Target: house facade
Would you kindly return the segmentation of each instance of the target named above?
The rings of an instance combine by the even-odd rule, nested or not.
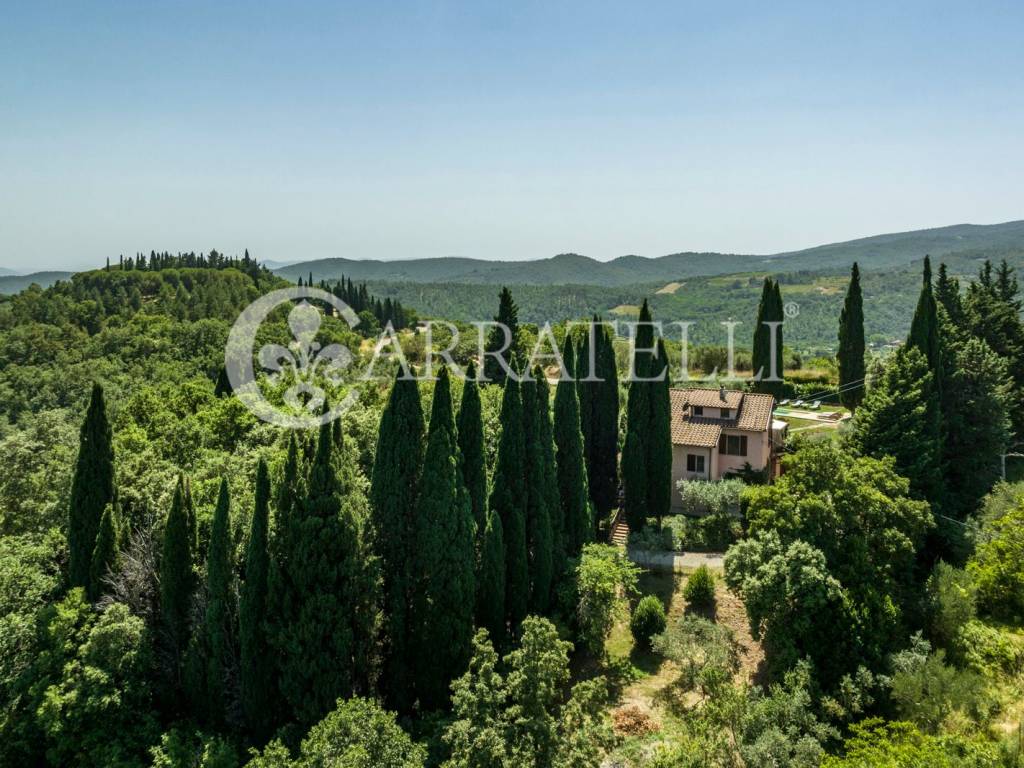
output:
[[[762,470],[772,465],[775,452],[772,446],[783,437],[784,426],[773,429],[774,399],[773,395],[720,389],[670,389],[671,429],[673,448],[673,485],[682,480],[715,480],[740,471],[748,464],[755,470]],[[678,505],[678,494],[673,493],[673,507]]]

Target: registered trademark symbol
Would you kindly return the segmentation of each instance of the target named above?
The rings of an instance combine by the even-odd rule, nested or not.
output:
[[[784,307],[784,313],[786,317],[791,319],[795,318],[799,315],[800,311],[799,306],[796,302],[787,302]]]

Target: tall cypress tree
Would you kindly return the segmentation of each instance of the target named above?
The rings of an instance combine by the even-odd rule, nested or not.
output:
[[[368,514],[367,504],[354,475],[340,479],[333,462],[334,441],[330,424],[322,424],[305,497],[287,520],[290,531],[284,540],[290,551],[282,553],[282,569],[273,571],[270,593],[275,620],[269,640],[280,660],[279,690],[293,718],[306,725],[317,722],[338,700],[366,690],[372,656],[369,650],[374,638],[377,605],[375,561],[361,544],[363,518]]]
[[[537,481],[542,483],[551,531],[552,571],[552,595],[556,579],[566,571],[566,554],[564,542],[564,525],[562,521],[562,513],[551,414],[550,388],[541,366],[535,365],[533,373],[537,394],[537,428],[543,468],[543,474]]]
[[[284,541],[290,529],[289,524],[289,519],[300,497],[302,486],[302,481],[299,464],[299,445],[294,432],[290,432],[285,464],[275,498],[275,516],[274,535],[271,546],[276,558],[278,552],[285,548]]]
[[[268,735],[275,696],[270,653],[264,623],[268,610],[269,546],[268,542],[270,483],[266,462],[261,458],[257,467],[254,512],[251,520],[245,560],[245,579],[242,585],[239,606],[240,669],[241,704],[245,721],[251,733],[261,740]]]
[[[772,315],[771,319],[779,323],[776,330],[775,367],[779,381],[773,382],[770,391],[777,399],[781,398],[784,392],[784,325],[785,313],[783,300],[781,294],[781,284],[776,279],[773,288]]]
[[[233,546],[231,538],[230,499],[226,480],[222,479],[212,523],[206,563],[206,600],[201,647],[205,662],[202,704],[210,722],[220,725],[225,720],[227,696],[226,688],[234,657],[232,629],[236,615],[234,580]]]
[[[530,593],[527,545],[525,469],[526,465],[523,416],[520,385],[513,377],[506,377],[500,416],[502,429],[498,450],[491,494],[489,502],[490,508],[500,519],[505,549],[505,611],[509,626],[515,632],[519,624],[527,614]]]
[[[480,565],[477,581],[476,616],[476,625],[486,629],[496,645],[504,645],[507,634],[507,627],[505,613],[505,549],[502,530],[501,518],[490,508],[487,512],[485,527],[481,542]]]
[[[577,368],[578,389],[580,398],[581,424],[584,440],[590,498],[595,512],[595,519],[607,519],[616,501],[618,486],[618,425],[619,403],[617,371],[612,340],[608,330],[595,315],[591,325],[592,333],[585,335]],[[585,381],[589,374],[591,342],[594,346],[594,371],[597,381]]]
[[[184,480],[179,476],[164,531],[160,564],[160,596],[163,634],[171,661],[171,687],[175,692],[181,689],[181,661],[190,633],[189,615],[194,586],[192,544],[184,501]]]
[[[491,328],[484,351],[495,353],[502,349],[506,341],[505,328],[509,331],[510,344],[499,355],[510,368],[516,350],[518,333],[518,309],[512,297],[511,291],[506,287],[502,287],[499,297],[499,310],[494,319],[499,325]],[[493,355],[488,355],[484,361],[484,380],[503,384],[506,377],[505,369]]]
[[[91,563],[104,510],[114,499],[114,455],[111,430],[106,413],[103,389],[98,383],[94,383],[86,416],[79,433],[79,451],[72,483],[69,508],[68,538],[69,552],[69,578],[71,586],[89,588]]]
[[[937,314],[937,308],[933,293],[930,259],[927,255],[924,262],[922,287],[907,342],[907,346],[921,351],[934,374],[936,387],[940,385],[942,379],[941,350],[941,342]]]
[[[757,386],[759,390],[763,387],[760,380],[769,377],[771,368],[770,343],[770,328],[763,323],[771,320],[772,304],[774,299],[773,282],[770,277],[766,276],[763,281],[761,294],[756,317],[752,348],[752,367],[754,376],[759,378]]]
[[[381,560],[385,619],[384,682],[387,700],[392,707],[406,713],[412,706],[413,680],[408,618],[410,591],[408,572],[409,563],[415,549],[413,513],[415,509],[422,462],[424,424],[422,408],[416,382],[399,371],[381,418],[370,492],[373,526],[374,548]]]
[[[659,338],[657,348],[657,357],[653,364],[652,375],[663,378],[650,384],[650,424],[646,444],[647,452],[648,514],[655,516],[659,522],[670,513],[672,486],[672,455],[670,401],[670,373],[667,353],[663,339]]]
[[[629,385],[627,404],[627,430],[622,453],[622,477],[624,493],[624,513],[629,526],[638,532],[644,525],[648,514],[648,446],[651,406],[651,382],[643,380],[650,378],[653,363],[652,352],[654,336],[648,305],[646,299],[641,308],[635,335],[631,378]]]
[[[416,542],[411,575],[412,599],[410,622],[415,639],[417,664],[416,689],[421,707],[428,710],[442,709],[448,703],[450,682],[463,672],[471,651],[475,589],[474,537],[475,524],[468,494],[462,482],[448,370],[442,367],[434,391],[416,518]]]
[[[468,492],[476,527],[478,544],[482,537],[486,526],[487,492],[487,483],[484,452],[482,415],[479,386],[476,380],[476,369],[474,363],[470,361],[464,383],[458,418],[458,443],[461,455],[461,468],[463,482]]]
[[[555,391],[554,416],[554,439],[556,447],[557,480],[559,487],[563,541],[567,557],[574,558],[578,556],[584,544],[593,539],[594,525],[589,499],[586,469],[583,452],[583,440],[580,426],[579,405],[575,381],[560,378]],[[575,370],[574,344],[567,334],[562,350],[563,361],[571,375]]]
[[[104,581],[109,573],[116,571],[119,557],[119,522],[114,504],[108,504],[103,513],[90,566],[90,578],[88,595],[90,600],[97,601],[103,594]]]
[[[842,405],[852,410],[856,409],[863,399],[865,390],[865,341],[862,296],[858,263],[854,262],[851,272],[851,277],[840,318],[838,359],[840,398]]]
[[[532,376],[521,383],[526,459],[526,521],[530,584],[529,612],[542,615],[547,611],[552,588],[553,546],[545,462],[539,395],[539,386],[535,371]],[[546,391],[543,406],[547,407]]]
[[[756,386],[757,391],[774,394],[777,398],[783,390],[783,331],[784,311],[779,284],[767,276],[763,284],[761,297],[758,309],[753,341],[752,365],[755,375],[761,374]],[[773,360],[772,352],[773,335],[775,351]],[[778,381],[769,380],[773,375]],[[780,323],[773,326],[768,323]]]

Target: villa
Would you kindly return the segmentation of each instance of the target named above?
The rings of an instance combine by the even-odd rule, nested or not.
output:
[[[721,389],[670,389],[671,433],[673,448],[673,486],[680,480],[716,480],[742,471],[747,464],[755,471],[770,469],[772,475],[776,474],[777,448],[784,442],[786,425],[773,419],[775,401],[773,395]]]

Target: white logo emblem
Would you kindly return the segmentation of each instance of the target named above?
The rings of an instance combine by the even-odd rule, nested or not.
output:
[[[352,353],[339,343],[322,347],[314,340],[322,322],[321,311],[305,299],[313,299],[328,305],[353,328],[361,321],[346,303],[327,291],[311,287],[296,286],[270,292],[250,304],[241,314],[231,329],[225,351],[225,366],[234,394],[261,420],[283,427],[298,429],[322,425],[339,417],[358,397],[351,389],[341,401],[324,410],[327,399],[324,384],[341,385],[343,372],[352,362]],[[256,352],[256,336],[260,327],[275,308],[302,299],[290,311],[287,321],[293,340],[287,347],[267,342]],[[272,386],[285,382],[289,384],[282,397],[287,410],[276,406],[267,400],[258,381],[255,360],[266,374],[267,383]]]

